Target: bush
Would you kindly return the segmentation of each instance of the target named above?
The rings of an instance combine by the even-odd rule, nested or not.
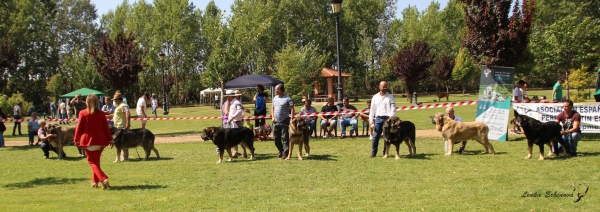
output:
[[[0,95],[0,107],[2,111],[8,118],[12,118],[13,116],[13,108],[18,102],[22,102],[23,104],[21,110],[21,112],[22,116],[26,116],[29,106],[33,104],[30,102],[25,101],[23,95],[20,93],[15,93],[9,98],[8,96],[4,95]]]

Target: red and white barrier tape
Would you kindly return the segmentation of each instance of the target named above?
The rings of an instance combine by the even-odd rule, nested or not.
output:
[[[465,101],[461,102],[457,102],[437,104],[430,104],[415,106],[410,106],[396,107],[396,111],[403,110],[429,109],[434,108],[439,108],[451,106],[463,106],[476,105],[478,101]],[[186,120],[200,120],[219,119],[223,118],[220,116],[208,116],[204,117],[190,117],[168,118],[132,118],[129,120],[134,121],[146,120],[155,121],[159,121]],[[311,113],[295,114],[301,116],[308,116],[331,115],[342,115],[358,113],[363,113],[367,111],[367,108],[362,110],[353,110],[330,112],[321,112]],[[33,120],[31,119],[7,119],[1,120],[0,118],[0,122],[32,122],[40,120],[38,119]],[[243,119],[270,119],[273,117],[269,115],[263,115],[259,116],[243,116]],[[78,119],[46,119],[47,122],[73,122]],[[108,121],[112,121],[109,118]]]

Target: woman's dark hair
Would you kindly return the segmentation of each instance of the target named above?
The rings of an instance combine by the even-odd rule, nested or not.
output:
[[[256,86],[259,90],[264,91],[264,86],[261,84],[259,84]]]

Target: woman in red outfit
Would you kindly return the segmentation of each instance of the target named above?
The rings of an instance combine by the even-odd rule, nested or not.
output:
[[[102,110],[99,107],[99,102],[98,97],[94,94],[92,94],[87,97],[86,102],[87,108],[79,113],[79,120],[76,129],[74,139],[76,146],[84,148],[88,162],[92,170],[92,187],[98,188],[98,182],[102,182],[102,188],[105,189],[109,188],[108,177],[100,168],[100,159],[103,149],[107,146],[112,144],[112,135],[109,128],[106,117]]]

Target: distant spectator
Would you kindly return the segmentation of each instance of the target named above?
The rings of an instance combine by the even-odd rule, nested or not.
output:
[[[325,134],[324,133],[323,138],[330,137],[334,137],[331,133],[334,129],[336,126],[336,120],[338,116],[337,114],[333,115],[325,115],[321,114],[320,116],[322,120],[321,121],[321,129],[323,129]],[[322,113],[327,112],[334,112],[339,111],[337,107],[334,103],[334,99],[330,96],[327,100],[327,104],[326,105],[322,107],[321,111]]]
[[[158,105],[158,101],[157,96],[153,93],[151,97],[151,98],[150,102],[151,100],[152,114],[156,115],[155,116],[156,119],[157,117],[157,112],[156,112]]]
[[[372,141],[373,131],[373,126],[368,125],[369,123],[369,114],[371,106],[371,100],[367,100],[366,102],[367,104],[367,108],[365,108],[365,111],[360,113],[360,116],[363,122],[367,124],[370,130],[369,132],[370,138]]]
[[[312,135],[315,130],[316,132],[316,124],[317,116],[315,115],[311,115],[313,116],[303,116],[303,118],[307,121],[309,128],[309,135]],[[303,114],[316,113],[317,111],[315,107],[311,106],[312,102],[311,100],[307,99],[305,102],[304,107],[301,108],[300,113],[301,114]]]
[[[74,114],[77,119],[79,116],[80,111],[84,110],[86,108],[86,104],[83,100],[83,97],[80,95],[82,94],[78,94],[70,101],[70,105],[74,105],[73,106],[75,110],[75,112]]]
[[[110,126],[114,126],[114,121],[112,120],[112,116],[114,112],[114,105],[112,105],[112,101],[110,101],[110,97],[108,96],[104,96],[104,100],[105,104],[103,106],[101,110],[102,110],[107,117],[108,118],[110,118],[110,121],[107,121],[108,125]]]
[[[522,101],[524,100],[523,95],[523,88],[525,84],[525,81],[523,80],[519,80],[517,85],[518,86],[514,88],[513,93],[513,101]]]
[[[340,139],[344,139],[346,136],[346,128],[347,126],[351,126],[350,134],[349,134],[351,137],[354,132],[356,132],[358,136],[358,125],[357,118],[359,115],[358,111],[354,113],[348,114],[343,115],[342,119],[340,121],[341,134]],[[351,111],[355,111],[358,109],[354,106],[349,104],[349,98],[344,96],[343,101],[343,107],[339,110],[347,112]]]
[[[34,146],[34,138],[38,131],[40,127],[40,126],[37,119],[38,119],[37,112],[33,112],[31,116],[31,119],[28,123],[28,132],[29,142],[29,146]],[[40,141],[39,138],[38,140],[35,144],[36,145],[38,145]]]
[[[56,108],[54,101],[51,100],[50,103],[50,114],[51,118],[56,118],[57,116],[56,117],[57,113]]]
[[[146,93],[139,98],[137,103],[136,112],[138,116],[138,118],[146,118],[148,117],[146,111],[147,107],[147,103],[149,100],[149,95],[150,94]],[[141,128],[144,129],[146,125],[147,121],[148,120],[141,120]]]
[[[562,85],[560,84],[564,83],[564,79],[561,77],[559,77],[556,84],[554,85],[552,94],[553,100],[553,101],[558,102],[562,102],[562,94],[563,96]]]
[[[62,119],[67,119],[69,118],[68,115],[66,101],[63,99],[59,105],[60,119],[61,119],[60,123],[61,124],[67,124],[69,123],[68,120],[64,120],[64,122]]]
[[[266,102],[268,97],[268,96],[264,91],[264,86],[260,84],[259,83],[256,87],[256,93],[253,98],[253,100],[255,104],[254,116],[263,116],[267,114]],[[266,136],[264,130],[265,118],[261,118],[259,119],[255,119],[255,126],[258,126],[260,129],[258,133],[259,137],[258,135],[259,140],[263,139],[267,139],[265,138]]]
[[[1,108],[0,109],[0,142],[0,148],[5,147],[5,143],[4,139],[3,134],[6,129],[6,127],[3,121],[7,119],[7,117],[3,112]]]
[[[13,117],[15,120],[15,124],[13,130],[13,136],[16,136],[16,129],[18,128],[19,135],[22,135],[21,130],[21,122],[16,120],[20,120],[21,118],[22,111],[21,108],[23,104],[21,103],[23,102],[19,102],[18,104],[13,107]]]

